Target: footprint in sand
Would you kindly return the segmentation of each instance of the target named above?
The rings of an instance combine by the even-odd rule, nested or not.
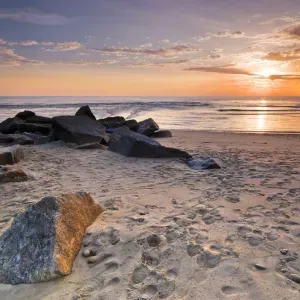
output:
[[[155,296],[156,296],[158,292],[158,288],[154,285],[150,285],[146,286],[142,291],[142,294],[141,299],[151,299]]]
[[[197,264],[201,266],[205,266],[209,268],[214,268],[218,266],[220,264],[221,260],[221,255],[218,253],[214,253],[209,251],[205,251],[205,252],[197,256]]]
[[[135,284],[139,284],[145,280],[148,276],[149,275],[149,271],[147,267],[143,266],[140,266],[135,269],[134,270],[131,277],[131,281],[135,286]]]
[[[240,289],[232,286],[223,286],[221,289],[222,293],[225,295],[232,296],[230,295],[235,295],[240,293]]]

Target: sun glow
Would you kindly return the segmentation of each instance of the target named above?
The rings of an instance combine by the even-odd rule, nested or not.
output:
[[[274,69],[268,68],[269,69],[265,69],[257,73],[257,74],[262,76],[266,78],[268,78],[272,75],[280,73]]]

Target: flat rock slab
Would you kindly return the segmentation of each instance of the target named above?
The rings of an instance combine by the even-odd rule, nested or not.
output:
[[[71,274],[73,262],[80,250],[82,241],[86,228],[92,224],[99,214],[103,212],[103,208],[94,202],[90,195],[86,193],[70,193],[55,197],[46,197],[37,203],[29,207],[27,211],[16,216],[11,226],[0,238],[0,283],[11,284],[32,283],[46,281],[66,275]]]
[[[0,132],[4,134],[22,133],[25,132],[33,132],[37,133],[38,132],[42,134],[47,135],[50,133],[51,129],[51,125],[49,124],[42,124],[26,123],[22,120],[17,118],[8,118],[0,124]]]
[[[10,165],[18,162],[23,159],[24,159],[24,154],[22,149],[19,145],[15,145],[15,146],[8,147],[4,147],[0,148],[0,165],[5,165],[9,164]]]
[[[94,143],[92,142],[107,143],[108,141],[108,137],[105,131],[106,130],[105,126],[94,120],[86,116],[61,116],[53,118],[53,129],[56,139],[65,141],[66,142],[75,143],[81,145],[81,144]]]
[[[1,134],[0,132],[0,144],[16,144],[25,145],[29,145],[34,143],[34,140],[30,138],[30,137],[23,134]]]
[[[29,179],[26,173],[21,169],[12,169],[5,167],[0,167],[0,185],[1,183],[16,182],[21,182],[26,181]]]
[[[187,161],[187,165],[191,168],[195,170],[215,169],[221,169],[220,165],[213,159],[209,158],[207,159],[191,159]]]
[[[133,132],[126,127],[122,127],[114,132],[111,136],[109,143],[109,150],[120,154],[129,157],[154,158],[167,158],[171,157],[178,158],[186,158],[188,159],[192,157],[186,152],[178,149],[165,147],[161,145],[156,141],[144,135]]]

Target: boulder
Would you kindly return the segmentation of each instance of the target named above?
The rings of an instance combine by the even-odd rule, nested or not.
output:
[[[79,253],[86,228],[91,225],[103,210],[101,206],[95,203],[89,194],[85,193],[69,193],[56,197],[52,196],[43,198],[41,201],[29,207],[27,211],[16,216],[11,226],[0,238],[0,283],[11,284],[32,283],[46,281],[70,274],[72,270],[73,261]]]
[[[18,113],[15,117],[16,118],[23,119],[21,120],[26,120],[27,118],[35,116],[35,113],[31,111],[24,110],[24,111]]]
[[[86,116],[94,120],[96,120],[96,118],[92,112],[89,106],[87,104],[86,106],[82,106],[76,113],[75,115],[78,116]]]
[[[124,124],[124,126],[128,127],[129,129],[133,131],[137,131],[137,130],[139,126],[137,121],[133,119],[131,120],[126,120]]]
[[[118,128],[122,126],[124,126],[125,122],[126,122],[124,117],[118,116],[114,116],[116,117],[108,117],[103,119],[99,119],[98,122],[102,124],[107,128]]]
[[[27,123],[44,124],[52,124],[53,121],[52,118],[41,116],[36,115],[34,116],[29,117],[24,121]]]
[[[128,157],[158,158],[162,158],[175,157],[188,159],[192,157],[186,152],[178,149],[165,147],[161,145],[156,141],[148,137],[134,132],[130,130],[126,127],[122,127],[114,132],[111,136],[108,150],[115,152]]]
[[[97,142],[93,143],[91,143],[79,145],[74,148],[75,149],[83,150],[84,149],[99,149],[106,150],[107,148],[107,147]]]
[[[28,177],[25,172],[21,169],[10,169],[5,167],[0,167],[0,183],[14,182],[18,182],[27,181],[28,179]]]
[[[187,161],[187,165],[191,168],[195,170],[216,169],[220,169],[221,168],[219,164],[213,159],[210,158],[206,159],[201,159],[197,158],[199,159],[191,159]]]
[[[29,145],[34,143],[34,140],[27,136],[23,134],[1,134],[0,132],[0,144],[9,144],[13,145],[17,144],[24,145]]]
[[[39,132],[42,134],[47,135],[50,133],[51,129],[51,125],[46,124],[40,125],[42,124],[25,123],[24,121],[17,118],[8,118],[0,124],[0,132],[6,134],[12,134],[18,132],[18,133],[29,132]]]
[[[71,143],[82,144],[97,142],[104,144],[108,142],[108,137],[105,131],[105,127],[96,121],[88,117],[84,116],[61,116],[53,118],[53,125],[52,125],[54,133],[56,139]]]
[[[144,121],[138,122],[138,127],[137,132],[144,135],[149,136],[151,136],[155,131],[159,130],[159,127],[157,123],[151,118],[145,120]]]
[[[19,145],[15,145],[15,146],[8,147],[4,147],[0,148],[0,165],[4,165],[17,163],[18,162],[23,159],[24,159],[24,154],[22,149]]]
[[[172,133],[168,130],[161,130],[154,132],[151,136],[151,138],[167,138],[172,137]]]

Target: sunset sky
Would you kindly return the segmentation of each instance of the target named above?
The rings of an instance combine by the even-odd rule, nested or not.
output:
[[[234,96],[300,95],[300,0],[122,0],[0,0],[0,95],[90,95],[149,96],[153,95],[166,96],[230,95]]]

